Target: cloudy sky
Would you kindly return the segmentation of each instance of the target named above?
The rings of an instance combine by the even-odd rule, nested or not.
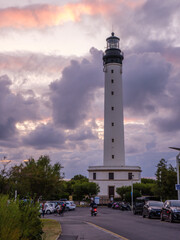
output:
[[[171,146],[180,147],[180,27],[180,0],[47,0],[0,0],[0,160],[5,156],[14,164],[18,164],[30,157],[37,159],[40,155],[48,154],[53,163],[59,161],[64,167],[65,178],[70,178],[77,174],[88,175],[87,171],[88,165],[103,165],[103,127],[104,81],[102,55],[106,45],[106,38],[110,36],[113,30],[120,39],[120,46],[125,56],[123,63],[123,85],[125,137],[126,165],[139,165],[142,169],[142,177],[154,177],[156,166],[162,157],[175,167],[175,158],[177,152],[167,148]]]

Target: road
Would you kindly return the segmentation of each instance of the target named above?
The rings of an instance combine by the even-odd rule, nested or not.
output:
[[[65,212],[63,217],[59,216],[52,215],[48,215],[47,218],[52,218],[60,221],[62,228],[62,234],[61,240],[69,239],[96,240],[112,240],[116,239],[131,240],[169,240],[171,239],[176,240],[180,240],[180,223],[176,223],[162,222],[158,219],[152,219],[144,218],[138,215],[133,215],[132,212],[116,210],[110,209],[106,207],[98,207],[98,215],[91,217],[89,208],[78,208],[74,211]]]

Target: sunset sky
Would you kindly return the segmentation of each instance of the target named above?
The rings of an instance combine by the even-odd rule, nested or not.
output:
[[[38,159],[40,155],[49,155],[53,163],[58,162],[62,164],[66,179],[78,174],[88,175],[87,171],[88,165],[103,165],[103,159],[104,78],[102,56],[106,46],[106,38],[110,36],[113,30],[120,39],[120,47],[124,54],[125,58],[123,62],[123,85],[125,136],[126,165],[136,165],[142,167],[142,177],[154,177],[157,164],[162,157],[175,167],[175,159],[178,152],[169,149],[169,147],[180,147],[180,26],[180,0],[47,0],[0,0],[0,161],[5,157],[11,161],[11,165],[18,164],[31,157]]]

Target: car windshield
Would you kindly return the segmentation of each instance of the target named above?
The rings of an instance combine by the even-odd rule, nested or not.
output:
[[[155,202],[149,202],[149,206],[157,206],[162,207],[163,206],[163,202],[157,202],[159,201]]]
[[[175,201],[171,201],[171,206],[174,207],[180,207],[180,200],[173,200]]]

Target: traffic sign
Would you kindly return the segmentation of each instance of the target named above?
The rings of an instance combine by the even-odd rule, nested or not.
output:
[[[175,184],[175,186],[176,190],[180,190],[180,184]]]

